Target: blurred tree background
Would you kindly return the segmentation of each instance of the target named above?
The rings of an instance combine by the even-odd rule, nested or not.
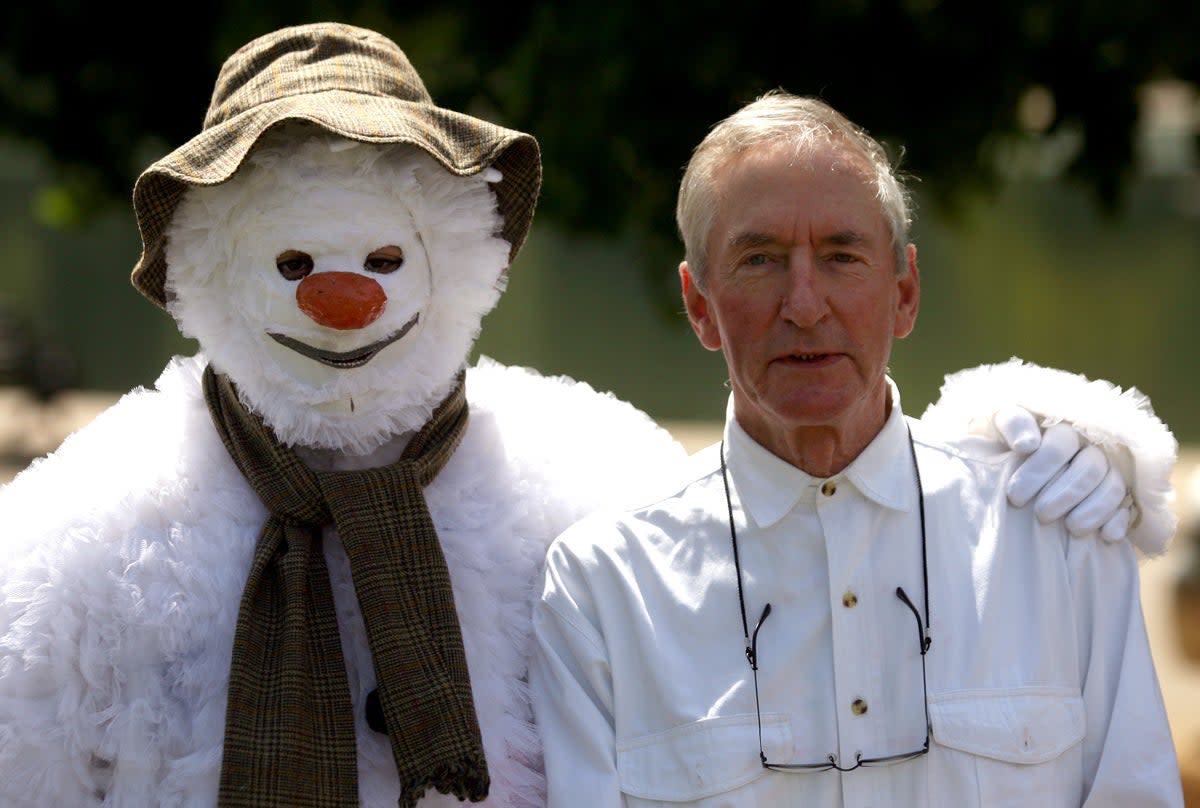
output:
[[[46,395],[65,385],[118,392],[153,380],[170,353],[193,351],[164,314],[136,295],[127,279],[141,247],[128,199],[142,168],[198,132],[220,63],[243,42],[281,26],[330,18],[374,28],[399,42],[439,103],[535,134],[543,147],[545,182],[532,237],[511,273],[509,292],[485,322],[480,353],[584,379],[665,419],[720,418],[725,394],[721,360],[697,347],[678,303],[673,198],[685,159],[711,124],[770,87],[822,96],[892,147],[915,182],[924,301],[917,331],[897,348],[892,366],[914,415],[935,397],[945,372],[1016,356],[1142,389],[1182,441],[1200,442],[1196,349],[1200,339],[1200,164],[1196,158],[1200,129],[1200,5],[1193,0],[1135,3],[1095,0],[819,0],[782,9],[775,2],[535,2],[504,4],[212,0],[179,23],[90,3],[47,0],[7,6],[0,40],[0,328],[23,336],[5,343],[41,346],[33,359],[0,355],[0,372],[27,379]]]

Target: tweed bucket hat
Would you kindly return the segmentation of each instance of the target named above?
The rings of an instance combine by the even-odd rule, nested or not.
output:
[[[338,23],[327,22],[288,27],[257,38],[234,52],[221,68],[201,133],[147,168],[136,181],[132,198],[144,249],[130,276],[135,289],[165,309],[165,231],[187,186],[217,185],[233,175],[265,131],[287,120],[309,121],[325,130],[356,141],[372,143],[406,143],[421,148],[453,174],[467,177],[494,166],[504,178],[493,186],[503,220],[501,236],[511,244],[510,264],[528,235],[542,177],[539,145],[530,135],[436,106],[409,60],[394,42],[374,31]]]

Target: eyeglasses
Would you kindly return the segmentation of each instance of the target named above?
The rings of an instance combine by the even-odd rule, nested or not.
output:
[[[890,765],[919,757],[929,752],[930,740],[930,727],[925,670],[925,655],[931,643],[927,630],[922,624],[918,611],[902,587],[897,587],[895,594],[913,614],[917,624],[919,646],[922,664],[922,675],[923,691],[922,702],[925,706],[925,721],[926,733],[924,742],[920,748],[913,751],[877,757],[864,757],[862,751],[856,754],[854,762],[848,765],[839,764],[837,756],[831,753],[822,762],[808,763],[775,763],[768,760],[762,741],[762,722],[757,674],[759,659],[757,645],[758,632],[771,612],[771,604],[766,604],[746,647],[746,655],[751,667],[753,678],[761,764],[764,768],[782,772],[816,772],[834,769],[843,772],[849,772],[862,767]]]
[[[925,740],[921,747],[913,751],[877,757],[865,757],[861,751],[857,753],[852,764],[842,765],[835,754],[829,754],[823,761],[811,763],[775,763],[767,760],[762,737],[762,721],[757,674],[759,662],[757,644],[758,634],[771,611],[770,603],[766,604],[752,634],[748,629],[740,563],[723,442],[720,450],[722,475],[724,481],[742,621],[745,641],[745,654],[752,670],[758,728],[759,756],[763,768],[786,773],[807,773],[834,770],[841,772],[851,772],[861,767],[884,766],[911,760],[920,757],[929,751],[931,736],[931,725],[928,706],[925,656],[932,642],[929,627],[928,571],[926,553],[925,514],[921,480],[910,431],[909,438],[919,496],[925,609],[926,619],[923,624],[919,611],[901,586],[895,589],[896,596],[910,611],[916,621],[922,668],[922,701],[925,713]]]

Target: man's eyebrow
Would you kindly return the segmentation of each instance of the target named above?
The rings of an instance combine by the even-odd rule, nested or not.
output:
[[[859,231],[852,229],[847,229],[831,233],[824,238],[824,241],[831,244],[845,246],[862,246],[869,243],[870,239],[864,234]]]
[[[772,236],[765,233],[755,232],[743,232],[734,235],[728,241],[728,246],[735,249],[747,247],[756,247],[773,243],[777,240]]]

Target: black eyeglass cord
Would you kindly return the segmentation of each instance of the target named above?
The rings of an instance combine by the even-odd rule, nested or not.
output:
[[[766,603],[753,631],[749,630],[744,594],[743,581],[729,478],[727,470],[724,437],[720,444],[720,465],[726,500],[741,619],[744,637],[745,653],[753,674],[753,683],[756,706],[759,702],[757,674],[757,639],[759,631],[771,611],[771,603]],[[923,624],[919,612],[902,587],[898,586],[894,592],[912,613],[917,623],[922,661],[932,643],[930,621],[926,521],[923,486],[910,427],[908,428],[908,440],[917,488],[920,526],[925,619]],[[828,756],[828,767],[843,772],[852,771],[864,763],[859,752],[854,766],[842,767],[837,762],[837,758],[832,754]],[[757,716],[760,751],[760,759],[764,768],[769,766],[762,744],[762,723],[761,710],[756,710]],[[923,663],[922,668],[923,691],[927,689],[927,679]],[[927,697],[925,706],[927,730],[930,722]],[[928,751],[929,739],[928,731],[923,751]]]

